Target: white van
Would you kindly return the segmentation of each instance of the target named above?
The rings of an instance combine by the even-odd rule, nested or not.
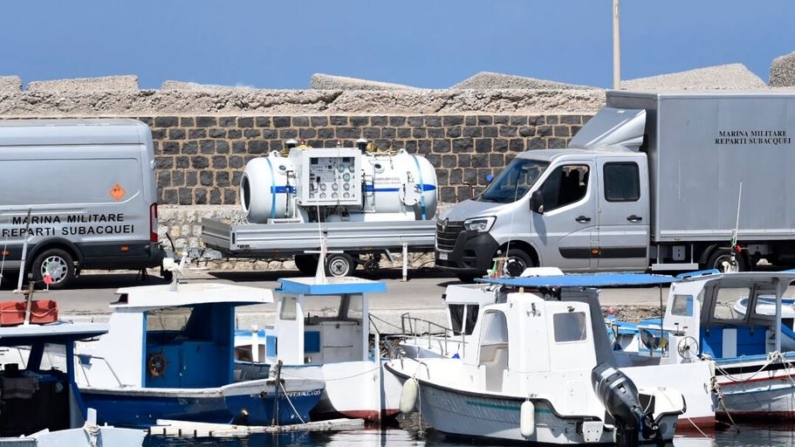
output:
[[[22,265],[23,249],[26,238],[25,272],[32,272],[34,281],[42,281],[46,276],[51,288],[64,288],[84,269],[141,269],[162,266],[164,254],[157,232],[157,195],[153,144],[149,126],[132,119],[65,119],[61,120],[0,120],[0,246],[2,250],[2,268],[4,272],[19,271]]]

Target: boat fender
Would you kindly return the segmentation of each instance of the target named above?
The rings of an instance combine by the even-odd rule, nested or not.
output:
[[[534,404],[529,400],[524,401],[520,408],[520,431],[521,435],[525,438],[529,438],[533,435],[535,430],[534,409]]]
[[[414,409],[418,394],[419,385],[417,379],[412,377],[406,380],[402,388],[399,404],[399,410],[403,413],[411,413]]]

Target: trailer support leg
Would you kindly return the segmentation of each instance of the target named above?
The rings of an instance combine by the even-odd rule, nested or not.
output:
[[[402,281],[405,282],[407,281],[407,274],[408,256],[407,243],[404,242],[402,245],[402,257],[403,255],[402,264]]]

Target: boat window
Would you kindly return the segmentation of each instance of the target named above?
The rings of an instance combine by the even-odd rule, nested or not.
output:
[[[527,194],[549,165],[546,161],[531,160],[527,159],[515,158],[508,165],[484,191],[484,192],[474,200],[485,202],[512,203],[522,198]]]
[[[146,312],[146,328],[147,332],[160,331],[171,331],[180,332],[184,331],[187,324],[193,311],[193,307],[188,306],[186,307],[176,307],[165,309],[159,309]]]
[[[481,345],[503,344],[508,342],[508,336],[507,321],[504,313],[496,311],[491,311],[483,315],[483,327],[481,337]]]
[[[671,309],[671,314],[677,316],[686,316],[688,317],[693,316],[693,295],[685,295],[675,294],[674,297]]]
[[[725,288],[720,288],[715,291],[715,297],[713,305],[713,318],[717,320],[732,320],[743,321],[746,319],[744,314],[737,311],[734,307],[736,303],[745,298],[751,297],[751,288],[743,287],[735,288],[727,287]]]
[[[471,335],[476,322],[479,309],[479,305],[450,304],[449,307],[451,327],[455,335]],[[464,322],[464,313],[466,310],[466,319]]]
[[[553,315],[554,334],[556,342],[569,342],[586,340],[587,336],[586,318],[584,312],[566,312]]]
[[[351,320],[362,321],[363,317],[363,295],[361,294],[348,295],[346,305],[347,306],[340,306],[340,311],[345,311],[345,315],[341,315],[339,316],[341,320]],[[344,299],[342,303],[346,302]]]
[[[297,297],[287,297],[282,300],[279,318],[282,320],[295,320],[297,311]]]

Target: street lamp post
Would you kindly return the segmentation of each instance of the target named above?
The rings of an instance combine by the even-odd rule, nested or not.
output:
[[[619,0],[612,0],[613,5],[613,89],[620,89],[621,78],[620,71],[620,42],[619,19]]]

